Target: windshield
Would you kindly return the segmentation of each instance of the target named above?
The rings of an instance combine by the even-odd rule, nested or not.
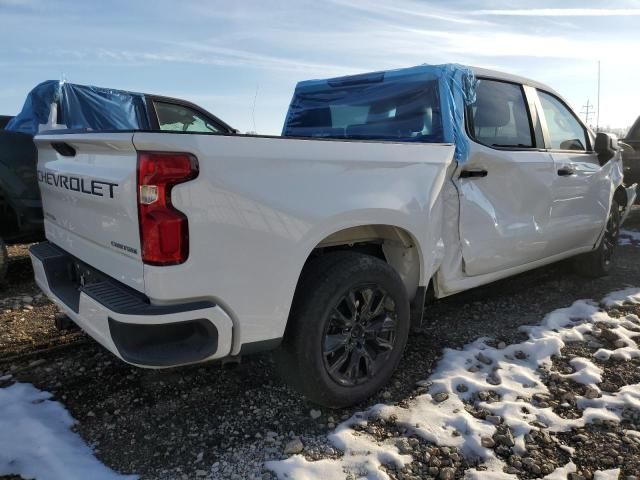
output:
[[[634,124],[630,129],[628,134],[626,138],[629,140],[636,140],[640,141],[640,117],[639,117]]]
[[[342,79],[319,82],[297,89],[293,97],[283,132],[283,136],[385,140],[430,142],[444,142],[437,80],[397,78],[385,79],[383,74],[370,74],[365,76],[347,77]]]

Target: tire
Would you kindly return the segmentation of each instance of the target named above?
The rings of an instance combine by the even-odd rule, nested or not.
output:
[[[8,265],[8,252],[7,247],[1,237],[0,239],[0,285],[3,284],[5,279]]]
[[[608,275],[611,269],[615,251],[617,245],[620,227],[621,213],[619,204],[613,199],[611,208],[603,236],[597,249],[589,253],[578,256],[574,259],[574,268],[577,273],[584,276],[592,278],[596,278]]]
[[[313,402],[326,407],[337,408],[356,404],[370,397],[389,381],[400,360],[407,341],[410,325],[409,302],[404,284],[395,270],[383,261],[375,257],[355,252],[333,252],[322,256],[308,264],[303,271],[294,299],[282,345],[274,354],[282,378]]]

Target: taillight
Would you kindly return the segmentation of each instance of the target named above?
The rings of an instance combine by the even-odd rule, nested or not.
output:
[[[171,190],[173,186],[190,180],[198,176],[198,161],[193,155],[183,153],[139,152],[137,176],[138,186],[138,204],[139,224],[143,263],[154,265],[176,265],[186,261],[189,251],[189,240],[188,221],[185,215],[173,206],[171,200]]]

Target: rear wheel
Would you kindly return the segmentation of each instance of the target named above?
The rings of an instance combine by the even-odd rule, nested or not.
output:
[[[404,285],[395,270],[379,258],[352,252],[334,252],[313,261],[304,270],[295,298],[282,346],[275,355],[281,375],[311,401],[329,407],[342,407],[360,402],[371,396],[388,381],[398,364],[407,341],[409,329],[409,303]]]
[[[8,251],[6,245],[0,236],[0,284],[4,283],[5,278],[8,264]]]
[[[603,236],[597,249],[592,252],[579,256],[574,259],[574,267],[577,273],[589,277],[595,278],[605,276],[609,274],[618,241],[620,227],[621,213],[619,204],[613,199],[611,208]]]

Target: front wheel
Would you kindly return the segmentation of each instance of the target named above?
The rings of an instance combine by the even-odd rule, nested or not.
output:
[[[409,329],[409,302],[404,284],[395,270],[382,260],[371,256],[353,252],[334,252],[318,258],[306,266],[296,293],[283,343],[276,355],[279,371],[286,380],[313,402],[328,407],[345,407],[365,400],[387,383],[398,364],[407,341]]]
[[[611,208],[603,236],[597,249],[591,252],[579,256],[574,259],[574,267],[576,272],[584,276],[595,278],[605,276],[609,274],[618,240],[620,228],[621,212],[619,204],[613,199]]]

